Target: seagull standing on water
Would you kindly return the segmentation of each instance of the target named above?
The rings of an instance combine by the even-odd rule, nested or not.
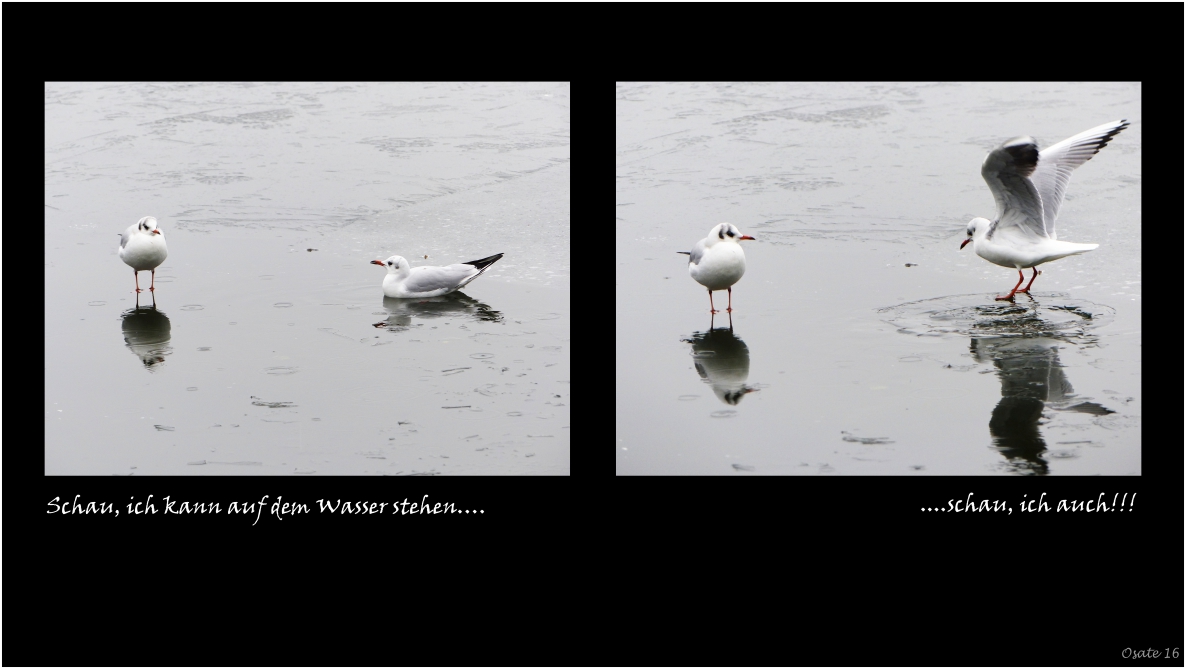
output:
[[[143,292],[138,286],[138,271],[152,271],[152,280],[149,292],[155,292],[155,268],[162,264],[167,256],[167,247],[162,233],[157,227],[157,221],[154,217],[146,216],[139,220],[137,224],[129,227],[121,236],[119,255],[122,261],[133,268],[136,281],[136,293]]]
[[[471,282],[502,257],[501,253],[481,259],[440,267],[424,266],[411,268],[406,259],[400,256],[392,256],[385,261],[376,259],[370,263],[386,267],[388,273],[382,284],[384,293],[387,297],[398,298],[423,298],[439,296],[454,292]]]
[[[712,301],[712,291],[729,290],[729,305],[726,311],[731,312],[731,286],[741,278],[745,271],[745,254],[738,241],[745,240],[754,240],[752,236],[744,235],[734,226],[728,223],[723,223],[714,227],[706,237],[698,242],[690,252],[676,252],[689,255],[689,273],[692,278],[707,288],[709,293],[711,313],[718,313]]]
[[[1094,250],[1099,244],[1082,244],[1058,241],[1055,232],[1055,221],[1072,171],[1087,161],[1129,124],[1122,118],[1088,130],[1039,151],[1035,140],[1029,136],[1015,138],[1004,143],[988,154],[982,166],[982,174],[996,200],[998,213],[995,222],[977,216],[969,222],[961,249],[971,242],[977,255],[992,263],[1019,270],[1019,281],[1012,291],[996,300],[1012,300],[1015,292],[1027,293],[1039,271],[1035,266],[1057,259]],[[1024,278],[1022,271],[1025,267],[1035,270],[1025,289],[1018,290]]]

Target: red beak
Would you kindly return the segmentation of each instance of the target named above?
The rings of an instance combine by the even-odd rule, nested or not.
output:
[[[752,237],[747,235],[744,235],[739,238],[739,242],[741,240],[754,240],[756,239]]]
[[[960,246],[960,250],[970,242],[973,240],[969,238],[963,241]]]
[[[161,234],[161,232],[157,229],[155,229],[151,232],[154,234]]]
[[[374,260],[369,262],[371,263],[369,264],[374,264],[384,266],[386,262],[379,260]]]

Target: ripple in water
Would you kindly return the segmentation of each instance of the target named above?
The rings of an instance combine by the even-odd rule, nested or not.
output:
[[[285,375],[294,374],[298,371],[296,367],[277,366],[278,367],[269,367],[264,369],[265,372],[271,375]]]
[[[493,358],[495,355],[488,353],[475,353],[468,356],[474,359],[486,359]]]
[[[719,410],[721,411],[711,412],[710,417],[729,418],[733,417],[738,413],[734,410]]]
[[[288,302],[279,302],[281,303],[276,303],[275,302],[274,307],[279,308],[285,308],[293,306],[293,304]]]
[[[201,305],[197,304],[192,304],[190,305],[184,305],[180,308],[181,310],[190,311],[202,310],[205,308]]]
[[[1038,293],[1032,299],[1020,294],[1015,303],[993,301],[982,294],[951,296],[911,302],[877,310],[881,317],[898,328],[899,333],[933,337],[954,336],[999,336],[1004,337],[1075,336],[1111,322],[1116,311],[1111,307],[1069,297],[1068,293]]]
[[[91,306],[102,306],[106,304],[106,302],[102,301],[96,301],[92,302],[89,302],[88,305]]]

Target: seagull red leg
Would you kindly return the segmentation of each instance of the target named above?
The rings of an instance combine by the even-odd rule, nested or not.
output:
[[[1017,284],[1009,293],[1008,295],[1001,297],[999,296],[994,299],[998,300],[1012,300],[1015,293],[1018,292],[1018,289],[1024,280],[1024,276],[1022,271],[1018,269],[1019,273],[1019,280]]]
[[[155,289],[154,285],[155,281],[155,267],[152,271],[152,282],[150,286],[150,292],[154,292]]]
[[[710,313],[714,314],[718,312],[713,304],[712,297],[712,293],[711,289],[707,292],[709,292],[710,300]]]
[[[1034,273],[1031,278],[1031,281],[1027,284],[1025,288],[1017,292],[1029,293],[1029,289],[1037,275],[1042,273],[1034,267]]]
[[[727,310],[727,312],[731,313],[732,309],[731,308],[731,286],[727,288],[729,296],[729,302]]]
[[[138,273],[139,272],[134,269],[134,276],[136,280],[136,291],[134,292],[138,293],[142,292],[140,288],[139,290],[138,283]]]

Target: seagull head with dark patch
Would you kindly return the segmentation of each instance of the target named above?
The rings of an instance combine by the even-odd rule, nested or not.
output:
[[[138,229],[144,233],[153,234],[161,234],[157,227],[157,220],[151,216],[146,216],[139,220],[138,225]]]
[[[370,264],[375,264],[385,267],[389,273],[397,273],[401,271],[407,272],[410,268],[406,260],[400,256],[392,256],[385,260],[378,260],[370,261]]]
[[[966,232],[967,238],[960,244],[960,251],[968,244],[974,241],[974,237],[980,232],[987,233],[991,222],[981,217],[977,217],[972,219],[969,223]]]
[[[716,226],[710,233],[707,239],[707,245],[710,246],[722,241],[729,242],[738,242],[742,240],[756,240],[752,237],[747,235],[742,235],[738,228],[728,223],[723,223]]]

